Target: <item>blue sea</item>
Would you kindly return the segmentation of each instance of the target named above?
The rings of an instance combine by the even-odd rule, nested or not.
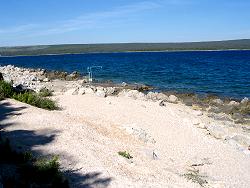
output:
[[[100,80],[111,80],[117,83],[123,82],[145,84],[153,86],[159,90],[165,91],[188,92],[193,92],[199,94],[215,94],[221,96],[237,98],[250,97],[250,51],[187,51],[185,52],[139,52],[117,53],[101,53],[79,54],[30,56],[8,57],[0,57],[0,65],[6,65],[11,64],[17,66],[32,68],[42,68],[50,70],[58,70],[70,72],[74,71],[78,71],[83,74],[87,74],[87,66],[103,66],[102,70],[94,70],[94,78]]]

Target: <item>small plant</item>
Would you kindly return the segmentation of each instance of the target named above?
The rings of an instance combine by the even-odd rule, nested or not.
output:
[[[23,102],[39,108],[41,108],[49,110],[54,110],[58,109],[58,108],[55,101],[45,98],[42,97],[37,94],[29,92],[27,92],[25,93],[14,94],[13,97],[13,98],[21,102]]]
[[[205,187],[203,186],[208,183],[204,178],[206,177],[199,174],[199,170],[195,170],[195,169],[193,170],[187,170],[189,171],[185,174],[183,176],[189,180],[190,180],[195,183],[198,183],[201,187]]]
[[[6,82],[2,80],[1,82],[0,80],[0,100],[4,99],[5,98],[11,97],[13,94],[13,88],[11,84]]]
[[[60,165],[58,161],[58,157],[57,156],[50,159],[38,159],[34,157],[30,151],[22,152],[17,152],[11,147],[9,139],[2,138],[0,133],[0,152],[1,150],[0,161],[1,168],[0,174],[1,178],[1,182],[3,185],[3,187],[53,187],[68,188],[69,186],[68,182],[65,178],[60,170]],[[14,171],[11,173],[6,173],[4,168],[9,169],[10,166]]]
[[[44,97],[48,97],[53,95],[52,91],[46,88],[42,88],[39,92],[39,96]]]
[[[128,159],[132,159],[134,157],[131,156],[129,152],[125,151],[119,151],[118,154],[123,157]]]

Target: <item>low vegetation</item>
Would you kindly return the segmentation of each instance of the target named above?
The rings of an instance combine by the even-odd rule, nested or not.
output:
[[[54,110],[58,109],[56,102],[50,99],[39,96],[39,94],[28,92],[24,93],[14,94],[12,98],[21,102],[23,102],[31,105],[36,107],[48,110]]]
[[[128,159],[132,159],[134,157],[131,156],[129,152],[125,151],[119,151],[118,154],[123,157]]]
[[[1,99],[12,97],[12,96],[14,92],[13,93],[13,88],[11,84],[6,82],[2,80],[1,82],[0,80],[0,100],[3,100]]]
[[[203,176],[199,174],[199,170],[193,169],[195,170],[188,170],[188,171],[185,175],[184,173],[184,177],[188,179],[189,180],[190,180],[195,183],[197,183],[202,187],[206,186],[204,185],[208,183],[205,179],[205,176]]]
[[[52,91],[46,88],[42,88],[39,92],[39,96],[42,97],[46,97],[53,96],[53,95]]]
[[[0,100],[2,100],[5,98],[12,98],[21,102],[23,102],[39,108],[41,108],[49,110],[54,110],[58,109],[56,102],[50,99],[44,97],[50,96],[52,95],[51,91],[47,90],[44,89],[37,94],[37,93],[30,92],[20,93],[14,91],[12,85],[4,81],[0,81]]]
[[[31,152],[17,152],[13,150],[8,139],[3,139],[0,134],[0,149],[1,153],[0,158],[0,172],[1,182],[4,187],[58,187],[65,188],[69,187],[68,182],[59,170],[60,166],[58,161],[58,157],[54,157],[51,159],[38,159],[32,156]]]

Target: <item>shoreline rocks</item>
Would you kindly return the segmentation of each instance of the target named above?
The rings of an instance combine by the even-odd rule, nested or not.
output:
[[[43,69],[30,69],[15,67],[9,64],[8,66],[0,67],[0,81],[1,79],[1,74],[3,79],[13,83],[13,87],[20,92],[31,91],[40,91],[40,89],[45,88],[52,90],[57,94],[69,95],[83,95],[88,94],[103,98],[110,96],[127,97],[135,100],[150,101],[158,103],[163,108],[167,107],[167,103],[178,104],[178,103],[185,104],[193,110],[190,115],[194,117],[192,124],[198,128],[207,130],[209,134],[218,139],[226,140],[230,143],[236,143],[237,147],[243,149],[244,151],[250,146],[250,137],[240,133],[231,134],[230,129],[232,126],[240,128],[245,124],[250,124],[250,102],[248,98],[245,98],[240,101],[234,100],[224,100],[211,96],[200,98],[190,94],[182,95],[166,93],[162,93],[150,91],[146,93],[149,88],[146,86],[137,87],[133,86],[129,86],[128,84],[117,85],[111,84],[86,84],[86,80],[73,80],[78,77],[78,73],[74,72],[69,75],[64,72],[57,72],[53,75],[64,78],[61,80],[53,80],[52,77],[47,77],[48,73]],[[137,136],[145,142],[154,142],[150,135],[143,130],[133,127],[127,127],[133,134]],[[211,123],[213,124],[205,124],[201,121],[206,115],[216,122],[221,121],[221,124]],[[71,78],[65,78],[69,76]],[[240,123],[237,126],[236,123]]]
[[[239,124],[250,124],[250,102],[248,98],[245,98],[240,101],[234,100],[223,100],[213,95],[209,95],[206,97],[199,97],[194,94],[178,94],[157,92],[149,91],[153,88],[143,85],[128,85],[126,82],[119,85],[108,83],[100,83],[86,84],[86,79],[78,80],[80,78],[80,74],[76,72],[69,74],[65,72],[55,71],[47,71],[43,69],[32,69],[16,67],[12,65],[8,65],[0,67],[0,71],[4,80],[13,83],[13,87],[25,91],[32,90],[38,92],[43,88],[47,88],[54,91],[58,94],[63,93],[67,95],[74,95],[95,94],[96,96],[103,97],[116,95],[136,99],[134,100],[139,100],[159,102],[160,106],[164,106],[164,103],[183,103],[188,106],[191,106],[196,112],[197,116],[201,116],[203,113],[207,113],[224,121],[229,120]]]

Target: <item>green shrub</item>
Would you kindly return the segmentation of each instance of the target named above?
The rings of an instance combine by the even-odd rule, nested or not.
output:
[[[38,159],[34,157],[31,152],[17,152],[12,149],[10,143],[8,139],[3,139],[0,134],[0,152],[1,150],[0,161],[1,169],[0,174],[1,178],[1,182],[3,185],[3,187],[56,187],[67,188],[69,187],[68,182],[63,176],[60,170],[60,165],[58,161],[58,157],[54,157],[51,159]],[[12,173],[5,173],[4,167],[8,172],[11,166]]]
[[[133,157],[126,151],[119,151],[118,154],[123,157],[128,159],[132,159]]]
[[[41,108],[49,110],[54,110],[58,109],[56,102],[50,99],[44,98],[35,93],[27,92],[26,93],[22,93],[16,94],[13,95],[13,98],[21,102],[23,102],[39,108]]]
[[[44,97],[48,97],[53,95],[51,90],[50,90],[46,88],[42,88],[39,92],[39,96]]]
[[[13,93],[14,93],[13,88],[11,84],[4,81],[0,81],[0,100],[1,100],[5,98],[12,97]]]

